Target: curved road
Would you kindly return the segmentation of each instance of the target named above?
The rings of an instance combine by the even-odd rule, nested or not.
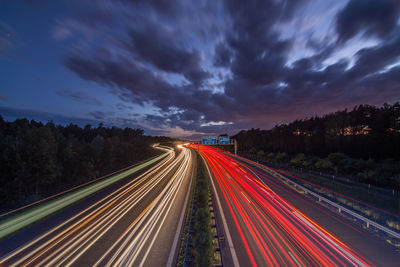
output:
[[[24,231],[37,231],[32,235],[28,235],[25,241],[22,233],[18,233],[18,246],[14,247],[9,245],[13,237],[8,238],[0,242],[0,266],[40,266],[44,265],[51,266],[163,266],[174,262],[183,216],[186,206],[193,168],[192,156],[193,152],[186,148],[181,148],[177,156],[173,149],[168,156],[142,174],[131,179],[106,194],[100,192],[95,201],[83,209],[79,209],[73,213],[66,211],[46,219],[50,225],[54,217],[63,218],[50,228],[38,229],[34,226]],[[43,225],[47,222],[39,222]]]
[[[342,219],[328,216],[327,212],[320,207],[316,208],[310,203],[292,196],[289,197],[284,184],[277,185],[275,180],[259,170],[223,153],[220,150],[207,146],[191,146],[196,149],[200,147],[200,151],[207,164],[210,173],[213,196],[217,203],[217,216],[225,233],[222,248],[225,264],[231,266],[359,266],[372,266],[376,264],[384,266],[394,266],[398,265],[399,254],[382,241],[371,235],[365,235],[350,225],[344,224]],[[371,249],[367,249],[364,244],[359,244],[360,240],[374,244],[377,253],[371,255]],[[339,235],[344,233],[352,234],[353,241]],[[332,225],[326,224],[326,220],[330,220]],[[363,238],[355,240],[357,235]],[[329,232],[324,226],[329,225]],[[321,227],[320,221],[325,224]]]

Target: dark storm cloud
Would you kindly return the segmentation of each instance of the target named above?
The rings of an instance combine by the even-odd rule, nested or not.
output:
[[[337,16],[336,28],[339,35],[339,38],[345,41],[353,37],[359,33],[364,33],[365,35],[376,36],[383,38],[395,29],[398,19],[399,5],[396,0],[350,0],[347,5]]]
[[[231,50],[227,47],[227,45],[222,42],[220,42],[215,46],[214,59],[214,65],[216,66],[225,67],[229,66],[231,62],[232,54]]]
[[[275,1],[225,1],[227,13],[233,21],[233,30],[226,33],[227,44],[234,54],[230,68],[234,77],[225,84],[225,95],[219,95],[214,98],[215,103],[227,110],[229,110],[231,117],[237,121],[249,117],[253,118],[259,114],[268,112],[272,105],[271,103],[279,98],[278,93],[278,83],[283,79],[286,74],[287,70],[285,66],[288,51],[291,49],[292,44],[290,40],[284,40],[280,39],[278,33],[273,30],[273,26],[279,21],[285,21],[290,19],[299,3],[303,1],[286,1],[282,4]],[[220,120],[226,120],[230,118],[219,117]]]
[[[104,120],[106,117],[106,113],[101,111],[93,111],[95,112],[90,112],[89,115],[94,118],[98,120]]]
[[[132,54],[131,58],[108,53],[108,49],[100,49],[91,55],[82,57],[82,52],[78,49],[68,54],[64,62],[67,67],[78,74],[81,78],[99,83],[108,86],[123,99],[142,104],[149,102],[166,112],[172,107],[177,107],[185,110],[181,120],[171,115],[171,121],[186,128],[190,126],[188,122],[193,120],[193,114],[198,113],[196,119],[201,116],[203,108],[207,108],[207,100],[209,93],[199,91],[199,87],[209,75],[200,65],[202,59],[199,52],[192,48],[184,47],[175,35],[180,34],[162,25],[157,25],[150,19],[141,22],[139,26],[135,23],[129,24],[127,28],[127,38],[116,42],[126,51]],[[165,80],[160,73],[155,72],[152,70],[164,71],[168,73],[180,74],[191,83],[179,86],[172,85]],[[153,69],[146,68],[143,64],[152,65]]]
[[[286,1],[280,3],[275,1],[226,1],[226,6],[235,26],[233,31],[228,33],[228,43],[234,55],[230,68],[234,77],[226,83],[225,90],[226,97],[219,96],[217,102],[226,109],[231,110],[237,125],[239,120],[245,128],[257,121],[268,121],[272,113],[278,113],[281,118],[287,116],[288,110],[285,102],[289,102],[299,90],[294,91],[289,88],[281,88],[280,84],[290,72],[285,65],[288,53],[292,47],[291,40],[281,39],[273,27],[278,22],[290,20],[299,4],[306,1]],[[243,125],[245,120],[249,121],[247,125]],[[228,118],[219,118],[224,121]],[[265,117],[260,119],[260,114]]]
[[[398,68],[382,70],[399,60],[400,50],[399,25],[395,26],[400,15],[391,1],[352,1],[336,15],[336,35],[320,40],[310,39],[307,45],[315,52],[288,65],[289,54],[294,50],[294,39],[283,38],[274,26],[290,21],[303,4],[312,3],[305,1],[253,1],[226,0],[215,16],[206,17],[202,12],[199,16],[204,25],[213,25],[208,37],[206,31],[191,31],[183,17],[188,16],[182,8],[184,2],[174,1],[176,8],[163,0],[158,8],[155,3],[160,1],[130,1],[127,7],[133,15],[139,8],[152,9],[151,16],[139,15],[132,20],[128,18],[125,27],[120,27],[119,33],[106,39],[104,45],[98,44],[89,52],[83,53],[78,49],[68,53],[64,61],[66,66],[84,79],[107,86],[124,101],[140,104],[150,103],[158,110],[157,114],[147,114],[141,119],[153,128],[179,128],[203,133],[234,132],[240,129],[252,127],[271,127],[275,124],[306,116],[311,116],[362,103],[377,104],[390,100],[397,101],[399,89]],[[334,53],[345,47],[345,41],[363,32],[367,34],[363,37],[378,36],[382,39],[374,46],[361,49],[355,54],[353,66],[350,61],[352,55],[325,63]],[[210,91],[210,79],[217,79],[223,90]],[[380,21],[382,12],[388,15]],[[371,23],[366,24],[366,18],[371,18]],[[215,5],[215,1],[206,2],[210,5]],[[196,6],[196,3],[185,3]],[[208,43],[201,42],[213,39]],[[183,83],[181,77],[187,79]]]
[[[235,56],[232,62],[231,69],[234,75],[248,80],[255,84],[264,84],[272,82],[280,78],[282,72],[282,68],[285,62],[287,53],[291,45],[290,41],[286,40],[280,40],[277,32],[275,32],[271,29],[278,20],[285,20],[290,18],[296,5],[299,1],[283,1],[286,3],[279,3],[275,1],[261,1],[253,0],[251,1],[225,1],[227,9],[233,21],[234,28],[234,32],[228,32],[228,43],[235,53]]]
[[[396,67],[387,72],[380,75],[374,75],[363,80],[359,83],[365,88],[366,99],[370,95],[372,96],[370,97],[381,98],[377,101],[386,101],[385,99],[391,98],[399,100],[400,84],[400,67]],[[379,88],[379,95],[373,94],[376,92],[376,88]]]
[[[181,74],[190,81],[196,85],[200,85],[203,79],[204,79],[209,75],[201,69],[200,62],[200,56],[198,51],[188,51],[182,48],[176,43],[174,30],[165,29],[160,25],[149,24],[142,28],[132,29],[130,33],[132,44],[131,50],[135,56],[139,57],[141,60],[152,64],[160,70]]]
[[[70,69],[79,74],[81,78],[88,80],[97,82],[103,85],[107,85],[115,89],[115,91],[123,98],[131,99],[140,104],[149,101],[160,98],[169,99],[172,97],[174,90],[172,86],[158,78],[151,72],[132,62],[120,62],[95,58],[91,59],[87,59],[77,56],[71,56],[66,59],[65,63]],[[165,104],[165,108],[169,107]]]
[[[170,13],[175,11],[173,10],[177,7],[178,1],[172,0],[122,0],[136,5],[145,5],[150,6],[157,11],[161,13]]]
[[[62,91],[58,91],[57,94],[64,97],[70,98],[76,101],[89,104],[101,105],[103,104],[102,101],[97,98],[87,95],[87,93],[79,91],[75,92],[73,92],[66,90],[60,90]]]
[[[366,48],[359,51],[356,56],[357,58],[355,65],[350,72],[352,75],[356,75],[360,76],[375,72],[381,69],[385,66],[395,62],[399,59],[400,53],[400,27],[390,35],[388,37],[383,44],[370,48]]]
[[[117,109],[121,111],[132,109],[133,109],[133,107],[122,103],[118,103],[116,106]]]
[[[96,111],[92,111],[94,112],[89,112],[89,115],[97,120],[104,121],[110,117],[111,116],[115,114],[114,112],[110,112]]]

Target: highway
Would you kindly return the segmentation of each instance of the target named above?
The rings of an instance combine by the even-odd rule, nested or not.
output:
[[[37,224],[54,225],[49,228],[32,226],[24,231],[0,241],[0,266],[148,266],[164,266],[173,264],[179,244],[178,240],[186,206],[193,168],[192,153],[190,149],[179,147],[177,151],[169,150],[169,155],[140,175],[134,176],[125,183],[104,193],[100,192],[93,202],[83,208],[79,208],[83,203],[76,204],[77,208],[68,209]]]
[[[225,265],[231,266],[375,266],[398,266],[400,255],[388,244],[362,229],[352,225],[336,214],[323,207],[313,203],[263,171],[216,149],[209,146],[191,146],[200,151],[207,164],[211,177],[211,190],[216,203],[217,219],[224,232],[222,251]]]

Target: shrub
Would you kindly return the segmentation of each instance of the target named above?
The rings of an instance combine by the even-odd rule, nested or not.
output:
[[[275,158],[275,154],[271,152],[272,153],[268,153],[266,157],[270,160],[274,160]]]
[[[256,147],[255,149],[254,147],[250,149],[249,152],[251,155],[256,155],[256,150],[257,152]]]
[[[308,158],[304,160],[302,166],[305,168],[312,168],[318,160],[318,158],[314,157],[308,157]]]
[[[257,152],[257,157],[259,158],[263,158],[265,154],[266,153],[262,150],[261,150]]]
[[[315,167],[318,169],[321,169],[328,170],[332,168],[332,164],[329,160],[325,159],[321,159],[319,160],[315,163]]]
[[[374,171],[370,170],[364,170],[364,171],[357,173],[357,177],[359,177],[362,182],[364,182],[369,183],[374,182],[376,174]]]
[[[295,157],[291,159],[290,164],[297,167],[303,166],[303,162],[305,159],[305,155],[302,153],[298,154]]]
[[[209,211],[208,202],[210,194],[209,193],[209,187],[206,175],[205,174],[205,168],[204,163],[199,156],[198,159],[198,163],[196,184],[195,191],[195,197],[197,205],[195,214],[194,219],[194,224],[193,228],[194,232],[193,239],[193,248],[194,262],[193,262],[195,266],[211,266],[213,249],[214,249],[212,241],[213,237],[211,229],[211,217]]]
[[[213,249],[212,243],[212,239],[210,234],[206,232],[202,232],[195,236],[193,243],[195,248],[194,252],[194,256],[195,264],[198,266],[211,266],[211,261],[212,247]]]
[[[285,159],[286,161],[287,155],[286,153],[280,153],[282,152],[278,153],[277,153],[275,157],[275,160],[279,162],[283,162]]]
[[[400,224],[399,222],[391,221],[387,221],[387,225],[392,228],[396,229],[396,230],[400,231]]]
[[[336,174],[337,172],[338,174],[339,169],[343,164],[344,166],[345,161],[348,160],[348,156],[342,153],[330,153],[327,158],[332,164],[333,168]]]

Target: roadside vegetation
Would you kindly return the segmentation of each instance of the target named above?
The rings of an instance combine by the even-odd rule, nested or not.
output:
[[[187,266],[213,266],[218,265],[219,258],[215,254],[218,242],[214,242],[213,232],[215,232],[215,227],[214,229],[209,205],[210,201],[210,194],[208,180],[204,163],[200,155],[196,153],[196,170],[193,183],[192,196],[190,204],[188,208],[185,226],[181,241],[180,251],[178,257],[178,261],[177,266],[183,266],[185,262],[185,256],[186,254]]]
[[[391,105],[385,104],[381,107],[365,105],[356,106],[353,110],[344,110],[318,117],[297,120],[287,124],[278,125],[269,130],[252,129],[240,132],[233,137],[238,141],[240,155],[284,171],[318,186],[309,185],[302,181],[298,181],[304,186],[311,187],[318,193],[392,229],[399,231],[400,223],[397,218],[363,204],[338,195],[341,194],[395,214],[400,214],[400,102]],[[322,186],[328,190],[317,187]]]
[[[82,128],[72,124],[65,126],[56,125],[51,122],[44,124],[33,120],[19,119],[13,122],[6,122],[0,115],[0,213],[41,199],[89,181],[93,179],[134,164],[161,153],[150,146],[154,143],[171,140],[167,138],[143,136],[143,130],[127,128],[123,129],[114,127],[110,128],[103,127],[100,123],[96,128],[89,125]]]
[[[253,129],[246,131],[242,131],[233,137],[239,142],[239,154],[257,159],[330,174],[346,176],[353,181],[385,188],[400,190],[400,102],[392,105],[385,104],[382,108],[366,105],[356,106],[352,111],[344,110],[329,114],[322,117],[314,117],[302,120],[297,120],[291,123],[279,125],[270,130]]]
[[[331,153],[325,158],[320,158],[313,156],[307,156],[302,153],[292,156],[281,152],[275,153],[271,152],[267,153],[250,151],[246,156],[259,162],[281,170],[303,180],[295,180],[300,184],[311,189],[317,193],[357,212],[362,215],[390,228],[395,230],[400,231],[400,223],[399,219],[380,211],[379,208],[397,215],[400,211],[400,197],[398,192],[400,183],[400,162],[385,162],[380,164],[374,163],[370,160],[354,159],[347,156],[341,153]],[[382,175],[387,180],[377,180],[372,176],[365,177],[365,175],[372,172],[376,175]],[[349,197],[376,207],[377,209],[372,208],[348,198],[341,197],[339,194]],[[308,182],[318,186],[313,186],[305,182]],[[385,190],[378,190],[381,188],[388,188]]]
[[[396,161],[392,159],[388,159],[380,161],[376,161],[372,159],[358,159],[352,158],[342,153],[331,153],[323,158],[317,156],[307,155],[300,153],[292,156],[284,152],[280,152],[276,153],[272,152],[265,152],[261,150],[256,153],[250,149],[250,152],[244,154],[254,159],[272,163],[283,168],[286,167],[292,168],[303,171],[312,171],[333,177],[344,177],[351,182],[361,183],[389,189],[400,190],[400,161]]]
[[[366,191],[362,188],[349,187],[331,182],[326,180],[322,180],[312,175],[285,170],[285,173],[299,178],[301,179],[295,179],[294,177],[290,177],[291,180],[305,187],[310,189],[318,194],[354,211],[358,212],[357,213],[393,230],[400,231],[400,221],[398,217],[391,215],[397,214],[400,209],[396,204],[400,204],[400,198],[391,196],[387,196],[393,200],[391,201],[381,195],[376,195],[372,192]],[[299,193],[304,194],[304,190],[288,182],[275,172],[271,172],[269,168],[258,164],[253,161],[244,159],[251,164],[260,167],[268,172]],[[397,247],[400,247],[400,243],[398,239],[394,237],[374,229],[375,232],[380,233],[388,243]],[[365,228],[367,227],[364,222],[360,221],[350,216],[350,219],[360,224]],[[391,214],[384,212],[383,210],[389,211]],[[364,203],[369,203],[373,205],[369,206]],[[379,208],[377,209],[372,207],[372,206]],[[306,183],[311,182],[312,184]]]

